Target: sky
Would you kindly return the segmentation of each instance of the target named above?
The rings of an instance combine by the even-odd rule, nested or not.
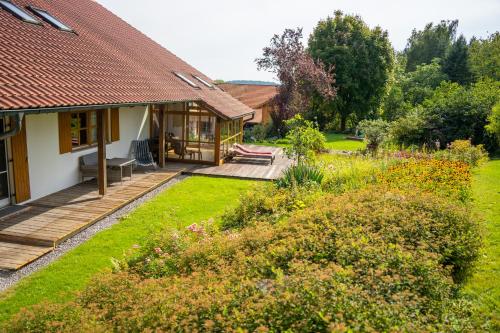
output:
[[[413,28],[421,29],[429,22],[436,22],[455,19],[459,20],[458,34],[462,33],[468,38],[474,36],[483,38],[500,29],[500,0],[416,0],[410,1],[398,0],[180,0],[96,0],[108,9],[193,66],[213,79],[234,80],[256,80],[275,81],[272,73],[257,70],[255,59],[262,55],[262,48],[268,45],[270,40],[274,34],[280,34],[286,28],[302,27],[304,31],[304,44],[318,21],[332,15],[334,11],[339,9],[348,14],[359,14],[370,27],[379,26],[388,31],[392,45],[398,50],[403,49]]]

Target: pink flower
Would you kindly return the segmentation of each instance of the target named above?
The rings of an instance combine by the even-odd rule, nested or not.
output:
[[[203,233],[204,231],[203,227],[201,226],[199,226],[195,223],[191,224],[191,225],[187,227],[187,230],[197,233]]]
[[[161,254],[163,252],[161,248],[157,247],[155,248],[154,249],[155,253],[157,254]]]
[[[195,232],[197,232],[198,228],[197,224],[195,223],[192,224],[187,227],[187,230]]]

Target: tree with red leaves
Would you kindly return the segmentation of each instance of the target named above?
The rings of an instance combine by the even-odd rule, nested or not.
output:
[[[274,126],[279,135],[284,135],[285,131],[284,125],[284,121],[293,117],[294,115],[305,112],[310,108],[311,100],[313,96],[317,95],[326,100],[333,100],[336,95],[336,90],[333,86],[335,82],[333,71],[333,67],[328,68],[320,61],[315,61],[306,51],[302,42],[302,28],[295,29],[286,29],[282,35],[274,35],[269,46],[263,49],[263,57],[255,60],[259,70],[266,70],[276,74],[280,84],[276,101],[277,108],[271,114]]]

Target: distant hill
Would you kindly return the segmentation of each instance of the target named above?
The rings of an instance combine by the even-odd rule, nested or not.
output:
[[[277,86],[278,84],[273,82],[265,81],[244,80],[233,80],[231,81],[225,81],[224,83],[232,84],[251,85],[270,86]]]

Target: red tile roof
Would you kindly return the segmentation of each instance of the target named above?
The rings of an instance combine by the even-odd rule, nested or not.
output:
[[[92,0],[13,0],[12,2],[25,9],[29,5],[46,10],[62,22],[75,30],[77,34],[60,31],[44,21],[42,26],[23,22],[4,9],[0,9],[0,110],[11,110],[93,105],[155,103],[173,101],[196,101],[203,102],[222,116],[229,118],[236,118],[254,112],[250,108],[219,89],[209,89],[190,75],[196,75],[211,83],[209,78]],[[174,75],[172,71],[181,72],[200,85],[200,89],[193,88]]]
[[[265,104],[271,101],[278,93],[278,87],[271,85],[262,85],[242,84],[222,83],[218,85],[218,86],[246,105],[254,109],[259,109]]]

